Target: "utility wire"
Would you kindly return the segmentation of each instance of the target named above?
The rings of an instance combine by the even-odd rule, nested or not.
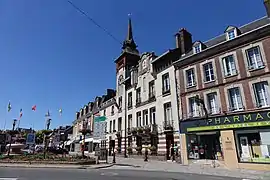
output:
[[[73,6],[73,8],[74,8],[78,11],[83,15],[95,25],[102,30],[109,36],[116,41],[116,42],[121,44],[122,45],[124,44],[120,41],[111,33],[105,28],[100,25],[92,18],[86,13],[81,9],[75,5],[75,4],[68,0],[67,2]]]

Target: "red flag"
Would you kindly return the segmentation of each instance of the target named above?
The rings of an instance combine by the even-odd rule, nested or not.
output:
[[[32,110],[35,111],[36,111],[36,105],[34,105],[33,107],[32,105]]]

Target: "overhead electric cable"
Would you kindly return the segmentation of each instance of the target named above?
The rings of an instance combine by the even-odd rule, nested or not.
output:
[[[105,28],[98,24],[97,21],[96,21],[92,18],[86,13],[72,2],[68,0],[67,2],[73,6],[73,8],[74,8],[78,11],[83,15],[90,21],[99,28],[104,31],[104,32],[118,43],[120,43],[122,45],[124,44],[120,41],[111,33]]]

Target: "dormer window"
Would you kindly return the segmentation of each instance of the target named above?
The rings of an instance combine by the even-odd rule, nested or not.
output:
[[[194,53],[196,54],[201,52],[201,44],[198,44],[194,46],[193,49]]]
[[[200,53],[202,50],[206,48],[206,45],[200,41],[196,41],[195,43],[194,41],[193,48],[193,53],[196,54]]]
[[[226,39],[229,40],[235,39],[237,36],[239,31],[236,27],[232,26],[229,26],[225,31],[226,35]]]
[[[235,30],[232,30],[227,33],[228,37],[228,40],[234,39],[236,37]]]

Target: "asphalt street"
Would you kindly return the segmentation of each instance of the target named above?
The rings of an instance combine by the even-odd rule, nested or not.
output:
[[[236,178],[223,177],[203,175],[183,173],[156,172],[152,171],[144,171],[121,169],[100,169],[96,170],[82,169],[54,169],[42,168],[44,169],[38,168],[0,168],[0,180],[87,180],[91,179],[98,180],[127,180],[125,179],[134,180],[167,180],[241,180]]]

